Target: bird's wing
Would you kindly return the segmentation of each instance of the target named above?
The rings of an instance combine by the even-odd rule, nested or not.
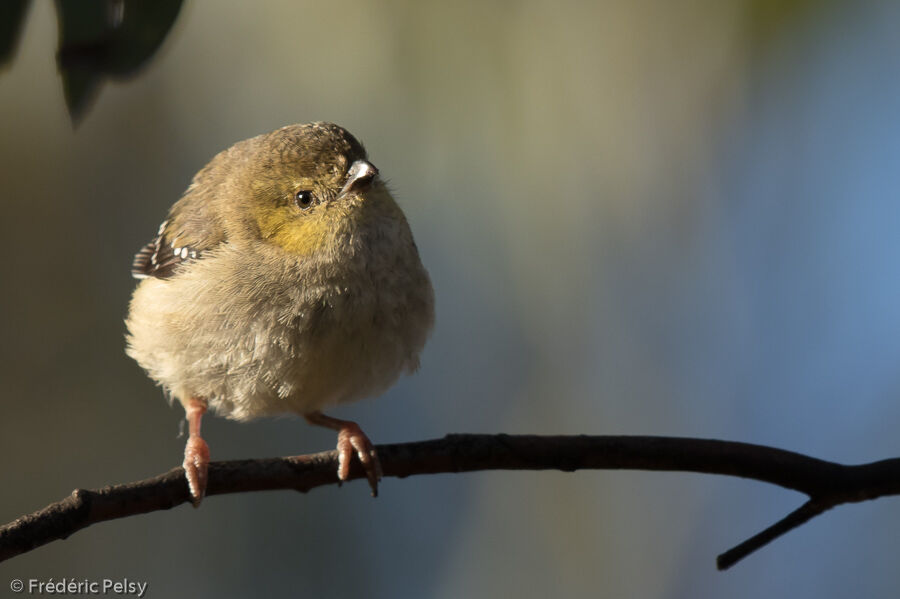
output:
[[[160,225],[157,236],[136,254],[131,271],[135,278],[155,277],[164,279],[172,276],[182,264],[197,259],[226,240],[226,231],[214,207],[216,188],[210,167],[206,167],[198,174],[182,198],[172,207],[168,219]]]

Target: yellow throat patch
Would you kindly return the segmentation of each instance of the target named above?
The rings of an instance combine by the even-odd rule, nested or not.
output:
[[[321,248],[326,244],[330,228],[330,220],[322,207],[316,207],[323,212],[319,214],[310,214],[304,217],[297,218],[291,207],[276,207],[271,209],[266,209],[257,215],[257,222],[262,238],[271,241],[286,251],[299,256],[309,255]]]

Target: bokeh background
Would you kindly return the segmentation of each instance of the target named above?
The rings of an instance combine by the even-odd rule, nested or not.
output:
[[[362,138],[408,215],[437,293],[438,322],[418,373],[379,398],[332,411],[360,422],[376,442],[418,440],[458,432],[657,434],[722,438],[774,445],[840,461],[861,462],[900,455],[900,200],[900,4],[780,1],[456,2],[258,2],[198,0],[186,3],[161,51],[136,78],[106,84],[76,130],[69,122],[55,61],[57,26],[53,3],[37,0],[29,10],[16,55],[0,74],[0,402],[0,520],[8,521],[63,497],[76,487],[95,487],[147,477],[180,464],[184,440],[177,438],[182,415],[123,353],[123,321],[132,287],[128,266],[193,175],[212,155],[235,141],[294,122],[335,120]],[[123,578],[149,582],[149,597],[694,597],[888,597],[900,593],[900,504],[891,499],[837,509],[792,533],[724,574],[714,571],[714,556],[799,506],[802,496],[754,482],[693,474],[630,472],[496,472],[385,480],[380,498],[371,500],[363,482],[301,494],[278,492],[213,497],[202,504],[99,525],[0,565],[0,595],[12,578]],[[210,417],[203,426],[215,460],[288,455],[331,448],[335,436],[292,417],[241,425]]]

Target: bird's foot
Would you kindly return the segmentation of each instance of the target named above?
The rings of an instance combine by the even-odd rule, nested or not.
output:
[[[342,482],[349,479],[350,465],[355,452],[365,471],[374,498],[378,496],[378,483],[382,476],[381,465],[376,451],[371,441],[356,423],[348,421],[339,429],[338,434],[337,448],[339,461],[338,472],[338,477]]]
[[[378,482],[382,477],[382,468],[376,452],[373,445],[368,437],[355,422],[329,417],[317,411],[305,415],[306,420],[312,424],[329,428],[338,431],[337,451],[339,460],[338,471],[338,477],[341,482],[349,479],[351,461],[355,453],[358,457],[367,477],[374,498],[378,496]]]
[[[190,435],[185,448],[183,466],[194,506],[199,506],[206,492],[208,477],[208,467],[210,455],[208,446],[204,439],[198,435]]]

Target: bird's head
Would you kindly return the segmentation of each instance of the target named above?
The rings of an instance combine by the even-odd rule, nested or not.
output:
[[[233,204],[224,208],[235,216],[243,233],[271,243],[296,256],[305,256],[318,251],[329,251],[331,244],[339,244],[374,219],[403,217],[380,178],[378,169],[368,161],[365,149],[347,130],[330,123],[312,123],[303,125],[291,125],[240,143],[229,150],[228,162],[233,170],[226,175],[232,183],[224,191]]]

